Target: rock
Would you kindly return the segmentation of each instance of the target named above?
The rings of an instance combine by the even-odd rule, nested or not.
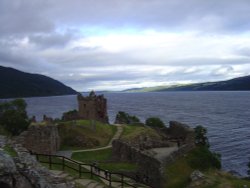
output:
[[[198,170],[196,170],[192,172],[190,176],[191,181],[198,181],[205,178],[204,174]]]
[[[6,142],[6,136],[0,135],[0,148],[3,148],[5,146]]]
[[[15,173],[17,172],[15,164],[13,160],[9,155],[5,154],[5,152],[4,151],[0,151],[0,175],[10,174]]]
[[[242,175],[239,173],[233,170],[227,172],[230,173],[230,174],[239,178],[242,178]]]
[[[215,183],[213,179],[210,179],[203,174],[203,173],[198,170],[195,170],[195,171],[191,173],[190,177],[191,181],[188,187],[186,188],[198,188],[206,186],[210,186],[214,184]]]
[[[2,150],[0,150],[0,188],[4,187],[13,188],[62,188],[71,188],[75,187],[74,182],[69,181],[63,178],[54,177],[52,173],[49,170],[39,164],[36,159],[35,156],[31,155],[17,140],[8,140],[8,144],[12,146],[17,153],[18,157],[13,158],[7,154]]]
[[[5,151],[0,151],[0,187],[19,188],[32,188],[32,186],[26,178],[19,173],[16,167],[14,160],[8,155],[3,152]]]

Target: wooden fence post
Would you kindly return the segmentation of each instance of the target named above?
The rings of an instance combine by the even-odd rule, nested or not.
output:
[[[124,181],[124,177],[122,173],[121,175],[121,187],[123,188]]]
[[[52,165],[51,163],[52,163],[51,159],[51,155],[49,155],[49,167],[51,171]]]
[[[81,178],[81,164],[79,164],[79,178]]]
[[[63,155],[62,160],[62,169],[64,172],[65,168],[65,159]]]
[[[109,187],[111,187],[111,182],[112,184],[111,177],[112,179],[111,175],[113,174],[109,173]]]
[[[91,169],[91,179],[93,179],[93,167],[94,166],[90,165]]]

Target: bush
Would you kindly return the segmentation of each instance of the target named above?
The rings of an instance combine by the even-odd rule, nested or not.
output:
[[[115,123],[122,124],[135,124],[140,123],[140,119],[138,117],[129,115],[128,113],[121,111],[119,111],[116,116],[116,118]]]
[[[161,119],[156,117],[151,117],[147,119],[145,123],[147,126],[154,128],[161,128],[165,127],[165,125]]]
[[[190,166],[194,169],[206,170],[210,168],[215,168],[220,169],[221,167],[220,154],[212,152],[205,146],[199,146],[192,152],[191,156],[188,161]]]
[[[27,106],[26,102],[22,99],[15,99],[15,100],[7,102],[0,103],[0,124],[2,127],[13,135],[17,135],[19,134],[23,131],[27,129],[30,123],[27,116],[26,107]]]
[[[63,121],[69,121],[79,119],[78,115],[78,111],[74,109],[75,110],[67,111],[69,112],[64,112],[62,118]]]

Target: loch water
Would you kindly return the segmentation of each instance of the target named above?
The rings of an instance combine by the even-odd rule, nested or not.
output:
[[[233,172],[243,176],[247,176],[247,164],[250,159],[250,92],[226,91],[228,92],[160,92],[138,93],[104,93],[105,96],[108,100],[108,111],[110,123],[113,123],[115,116],[118,111],[124,111],[132,115],[137,115],[143,122],[146,118],[155,116],[161,118],[167,125],[169,121],[174,120],[190,125],[192,127],[199,125],[205,126],[208,131],[209,142],[213,151],[218,152],[222,155],[222,165],[224,170]],[[36,115],[38,120],[41,120],[43,113],[54,118],[60,118],[62,113],[73,109],[77,109],[77,103],[75,94],[70,96],[38,97],[25,99],[28,105],[27,109],[29,116]]]

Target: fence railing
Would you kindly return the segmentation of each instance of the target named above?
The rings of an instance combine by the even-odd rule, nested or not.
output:
[[[119,173],[110,172],[97,166],[93,164],[82,163],[63,156],[57,155],[40,154],[31,152],[31,154],[36,156],[37,161],[41,162],[39,163],[44,163],[49,164],[49,169],[52,169],[52,165],[60,165],[62,171],[65,171],[65,167],[66,167],[77,172],[80,179],[82,176],[82,174],[90,174],[91,179],[95,176],[105,180],[108,181],[109,186],[111,187],[113,182],[114,183],[120,183],[122,188],[125,185],[135,188],[139,187],[136,185],[142,185],[147,187],[151,187],[150,186],[145,184],[145,183],[138,182],[135,178]],[[133,183],[131,183],[127,181],[128,179],[133,181]]]

